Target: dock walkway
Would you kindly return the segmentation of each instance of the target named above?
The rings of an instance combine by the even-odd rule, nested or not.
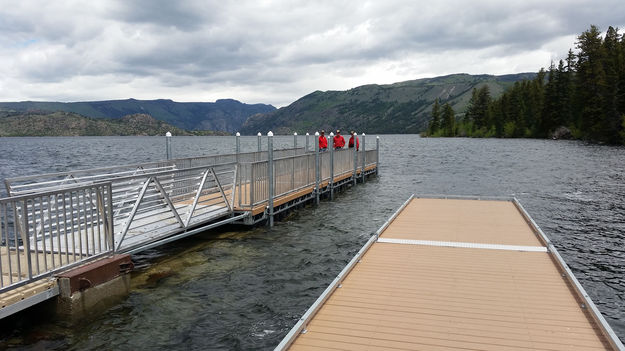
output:
[[[9,178],[5,179],[8,197],[0,199],[0,319],[59,294],[57,285],[40,284],[65,271],[118,254],[132,254],[230,223],[252,225],[265,221],[271,226],[275,217],[290,209],[328,194],[331,199],[336,191],[364,181],[378,170],[379,138],[374,149],[366,149],[363,134],[361,149],[345,149],[320,152],[316,144],[310,149],[307,135],[306,148],[298,147],[295,135],[293,148],[274,150],[273,135],[268,133],[267,150],[262,152],[260,136],[257,152],[240,152],[240,135],[236,135],[236,153],[172,159],[138,164],[112,166]],[[168,156],[170,142],[167,138]]]
[[[412,198],[376,233],[301,319],[276,349],[307,350],[551,350],[623,350],[623,346],[552,245],[516,200],[501,201],[469,199]]]

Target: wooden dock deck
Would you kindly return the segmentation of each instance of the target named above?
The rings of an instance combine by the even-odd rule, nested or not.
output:
[[[290,332],[276,349],[307,350],[610,350],[623,350],[623,346],[558,254],[554,247],[516,201],[421,198],[410,199],[402,208],[363,248]]]

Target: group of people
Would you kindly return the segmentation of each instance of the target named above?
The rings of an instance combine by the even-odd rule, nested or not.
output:
[[[345,140],[341,134],[339,129],[337,129],[336,134],[333,138],[333,146],[335,150],[343,149],[345,145]],[[325,135],[325,131],[321,130],[319,138],[319,151],[326,151],[328,147],[328,141]],[[348,142],[348,148],[353,148],[355,143],[356,150],[359,151],[359,141],[357,136],[354,131],[350,131],[351,136]]]

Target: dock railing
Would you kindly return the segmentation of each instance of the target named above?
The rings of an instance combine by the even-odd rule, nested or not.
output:
[[[13,196],[43,191],[55,190],[59,188],[70,187],[81,184],[86,184],[101,181],[113,181],[119,178],[124,178],[145,174],[149,174],[171,170],[182,170],[202,166],[212,166],[237,163],[237,157],[240,162],[251,162],[267,160],[268,156],[267,151],[259,151],[236,154],[214,155],[196,157],[182,158],[152,162],[106,167],[95,168],[65,172],[60,172],[26,176],[12,177],[5,179],[5,185],[9,196]],[[274,157],[278,158],[293,155],[300,155],[306,153],[305,148],[274,150]]]
[[[237,168],[234,163],[211,166],[201,166],[177,170],[170,170],[117,179],[113,185],[113,202],[115,225],[115,251],[126,251],[158,240],[181,231],[185,231],[218,218],[230,215],[233,210],[232,199]]]
[[[43,192],[0,199],[0,292],[15,288],[41,278],[49,276],[56,272],[70,268],[112,253],[113,247],[112,189],[110,182],[73,187],[55,191]]]
[[[363,180],[369,164],[377,164],[377,149],[357,152],[352,149],[335,150],[322,153],[310,151],[308,147],[297,147],[297,135],[294,135],[293,148],[268,151],[240,152],[240,136],[236,137],[236,153],[231,154],[171,159],[154,162],[7,178],[4,183],[10,197],[61,191],[102,182],[111,183],[114,252],[135,252],[147,246],[154,246],[166,237],[176,235],[205,226],[234,221],[239,217],[235,212],[250,211],[269,206],[276,198],[300,192],[314,196],[340,185],[333,182],[349,178],[356,182],[358,174]],[[171,141],[167,138],[167,153],[171,157]],[[268,145],[273,145],[273,135],[268,135]],[[274,207],[268,213],[271,222]],[[254,221],[245,220],[249,224]]]
[[[354,162],[354,149],[342,149],[319,153],[320,160],[319,171],[319,179],[316,178],[317,171],[314,151],[302,155],[282,157],[275,157],[273,161],[273,180],[274,198],[281,197],[307,188],[314,187],[317,181],[325,187],[330,183],[331,178],[340,180],[342,176],[350,177],[355,167],[362,178],[368,166],[377,164],[377,150],[360,150],[357,154],[356,168]],[[240,162],[237,174],[235,207],[244,210],[250,210],[256,207],[267,203],[269,196],[269,178],[268,174],[269,160],[252,162]],[[335,177],[331,177],[331,170],[333,171]],[[332,158],[334,163],[332,168]]]

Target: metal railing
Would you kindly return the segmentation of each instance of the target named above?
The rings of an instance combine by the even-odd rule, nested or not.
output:
[[[319,181],[328,182],[332,186],[330,172],[334,170],[334,177],[356,171],[359,165],[377,162],[376,150],[362,151],[354,155],[353,149],[337,150],[331,166],[330,153],[307,152],[306,148],[295,148],[272,151],[273,157],[269,161],[269,152],[263,151],[174,159],[155,162],[10,178],[4,180],[10,196],[56,192],[105,181],[111,183],[111,200],[113,240],[113,250],[123,252],[136,251],[144,245],[152,245],[165,238],[219,220],[224,217],[233,215],[235,208],[241,210],[251,209],[276,198],[309,187],[317,193]],[[316,157],[320,157],[319,170],[316,166]],[[89,245],[84,250],[94,250]]]
[[[250,162],[241,162],[237,173],[235,207],[242,209],[250,209],[268,202],[269,196],[269,182],[273,181],[274,199],[306,188],[314,187],[317,182],[316,175],[316,170],[315,152],[280,158],[276,157],[273,161],[273,180],[268,179],[269,160]],[[355,168],[360,176],[364,176],[363,163],[366,167],[377,163],[377,150],[358,151],[356,158],[357,162],[354,168],[354,149],[342,149],[319,153],[320,162],[318,182],[329,182],[331,178],[335,178],[345,175],[351,175]],[[330,177],[332,170],[334,177]]]
[[[113,203],[115,226],[115,239],[116,251],[126,251],[156,241],[168,236],[231,214],[233,210],[234,182],[237,171],[236,164],[225,164],[209,167],[195,167],[182,170],[163,171],[156,173],[116,180],[113,186]]]
[[[131,165],[108,167],[32,176],[8,178],[5,182],[9,194],[15,196],[67,189],[100,181],[111,181],[112,206],[114,221],[114,251],[126,251],[161,239],[231,214],[233,209],[235,179],[237,170],[237,157],[243,160],[267,160],[267,152],[252,152],[248,153],[187,158]],[[303,153],[304,149],[290,149],[277,151],[283,154]]]
[[[239,162],[267,161],[268,157],[268,151],[261,151],[235,154],[214,155],[166,160],[153,162],[106,167],[88,169],[26,176],[12,177],[5,179],[5,185],[9,196],[13,196],[44,191],[50,191],[65,187],[70,187],[82,184],[87,184],[102,181],[112,181],[116,179],[151,174],[171,170],[180,170],[203,166],[214,166]],[[274,150],[274,158],[305,154],[306,150],[302,148]]]
[[[0,292],[13,288],[50,275],[61,270],[67,269],[113,252],[112,184],[108,182],[75,187],[57,191],[43,192],[0,199]]]

